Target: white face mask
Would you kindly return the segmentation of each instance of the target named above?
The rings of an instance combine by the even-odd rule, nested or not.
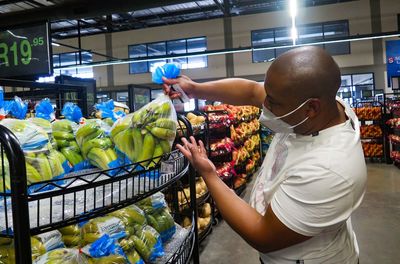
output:
[[[263,105],[263,110],[261,115],[259,119],[259,122],[270,129],[271,130],[276,133],[292,133],[294,132],[294,128],[302,124],[307,121],[310,117],[306,117],[305,119],[294,125],[291,125],[287,123],[282,120],[281,119],[290,115],[294,113],[307,103],[311,98],[309,98],[295,109],[288,113],[284,115],[278,117],[276,116],[268,109]]]

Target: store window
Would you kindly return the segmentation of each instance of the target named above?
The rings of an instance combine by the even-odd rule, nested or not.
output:
[[[276,57],[291,49],[291,47],[287,48],[278,48],[272,49],[274,47],[281,46],[292,45],[291,30],[288,26],[284,28],[279,28],[256,30],[251,32],[252,48],[266,48],[270,47],[271,49],[265,50],[255,50],[252,55],[254,63],[261,62],[266,62],[274,60]],[[342,20],[344,21],[335,21],[312,24],[300,25],[297,27],[298,33],[298,38],[297,43],[300,44],[328,41],[332,39],[344,38],[349,36],[348,21]],[[350,54],[350,46],[349,42],[324,44],[317,45],[327,50],[332,55],[339,55]]]
[[[66,75],[79,78],[94,78],[93,71],[93,67],[86,67],[84,68],[58,69],[54,69],[54,72],[52,76],[39,78],[38,82],[54,82],[56,76],[62,75]],[[70,53],[53,54],[53,68],[60,67],[65,67],[77,65],[80,65],[79,52],[68,52]],[[82,60],[82,64],[92,63],[93,60],[91,52],[83,51],[81,52]]]
[[[149,57],[184,54],[198,52],[202,52],[207,50],[207,41],[206,37],[195,37],[197,38],[181,39],[150,43],[131,45],[128,48],[129,54],[129,58],[138,58]],[[181,65],[182,69],[205,68],[208,64],[207,56],[198,56],[194,57],[187,57],[172,59],[163,59],[145,62],[138,62],[130,63],[129,68],[129,74],[135,74],[151,72],[158,66],[168,62],[176,62]]]
[[[374,98],[378,91],[375,91],[374,73],[360,73],[358,74],[350,74],[341,76],[341,85],[338,92],[338,96],[342,98],[347,102],[352,105],[360,101]]]

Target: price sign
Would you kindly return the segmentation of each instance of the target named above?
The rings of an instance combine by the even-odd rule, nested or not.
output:
[[[9,78],[48,75],[52,74],[52,62],[50,54],[49,27],[47,22],[42,24],[32,25],[0,31],[0,77]]]

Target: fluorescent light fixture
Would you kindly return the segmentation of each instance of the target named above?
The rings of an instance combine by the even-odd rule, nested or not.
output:
[[[224,50],[206,51],[204,52],[192,53],[188,55],[183,54],[179,55],[175,55],[161,56],[153,58],[144,58],[140,59],[134,58],[125,59],[108,61],[102,61],[79,65],[73,65],[61,67],[55,67],[54,70],[61,70],[76,69],[96,67],[102,66],[117,65],[139,62],[157,61],[161,59],[167,59],[190,58],[208,56],[220,55],[240,53],[255,51],[270,50],[277,49],[292,48],[304,46],[310,46],[324,44],[340,43],[358,41],[368,40],[389,38],[396,37],[400,37],[400,32],[389,32],[384,35],[379,35],[373,36],[369,35],[349,38],[347,39],[334,40],[317,42],[297,44],[295,45],[286,45],[280,46],[262,47],[257,48],[249,47],[239,48]]]
[[[61,46],[57,43],[54,42],[50,43],[54,46],[60,47],[58,46]]]
[[[293,45],[296,45],[296,40],[298,39],[298,35],[297,28],[294,26],[292,26],[291,31],[291,36],[293,43]]]
[[[290,16],[292,17],[296,17],[297,13],[297,0],[289,0],[289,4]]]

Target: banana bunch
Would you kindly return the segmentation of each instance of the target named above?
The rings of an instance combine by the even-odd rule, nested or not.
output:
[[[62,239],[65,246],[70,247],[78,247],[80,244],[81,239],[80,234],[81,233],[80,230],[79,226],[76,224],[77,225],[72,225],[64,227],[60,229],[59,230],[62,235]]]
[[[27,177],[28,184],[36,183],[41,181],[50,180],[54,177],[56,177],[64,174],[65,172],[63,165],[66,161],[66,159],[59,151],[52,149],[51,150],[37,151],[26,151],[25,154],[26,167]]]
[[[141,229],[136,230],[135,235],[128,238],[133,241],[134,247],[138,252],[143,259],[147,262],[152,262],[158,257],[165,255],[160,241],[160,237],[156,230],[155,230],[150,226],[146,225]]]
[[[35,264],[78,264],[87,263],[85,258],[80,254],[78,249],[59,248],[61,249],[56,249],[48,252],[33,262]]]
[[[0,246],[0,264],[11,264],[15,263],[15,256],[13,247],[9,245],[4,245]]]
[[[142,226],[147,223],[145,214],[140,208],[135,205],[131,205],[129,206],[124,208],[113,212],[108,215],[118,218],[126,225],[124,226],[132,226],[137,225]]]
[[[76,124],[69,120],[58,120],[52,123],[53,135],[56,141],[58,148],[74,168],[75,171],[84,168],[83,164],[84,160],[81,154],[80,149],[75,139],[74,132],[75,127],[76,129]]]
[[[81,241],[84,245],[92,243],[101,237],[102,235],[107,234],[110,236],[117,233],[122,232],[126,232],[126,228],[123,222],[118,218],[111,216],[105,216],[103,217],[99,217],[91,220],[84,225],[81,229]]]
[[[119,166],[119,161],[116,153],[113,148],[113,144],[110,138],[105,135],[105,133],[97,122],[89,122],[79,128],[76,134],[76,139],[81,149],[83,156],[88,159],[91,164],[103,170],[115,168]]]
[[[137,111],[133,113],[131,121],[131,132],[126,132],[123,143],[115,143],[117,144],[129,146],[129,149],[125,152],[132,162],[141,162],[141,166],[149,168],[154,167],[159,161],[162,155],[171,151],[171,144],[175,137],[176,133],[176,121],[170,116],[174,116],[171,109],[171,102],[166,102],[160,103],[156,100]],[[118,142],[118,138],[114,138],[114,142]],[[129,136],[132,136],[132,140],[129,140]]]
[[[119,154],[122,154],[122,160],[125,160],[125,156],[131,162],[134,160],[135,150],[132,131],[130,128],[132,116],[134,114],[130,114],[116,122],[111,129],[110,136],[115,145],[116,152]]]
[[[165,242],[169,240],[174,234],[176,230],[175,223],[173,218],[169,213],[167,208],[163,208],[154,210],[148,211],[146,211],[146,217],[148,221],[149,224],[159,233],[160,233],[162,241]]]

